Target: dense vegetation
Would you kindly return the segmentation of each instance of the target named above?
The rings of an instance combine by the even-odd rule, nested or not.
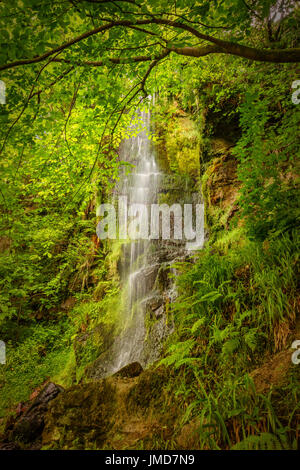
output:
[[[177,404],[173,435],[139,443],[139,447],[178,448],[176,438],[187,423],[193,423],[198,448],[296,448],[299,437],[300,367],[290,362],[292,339],[300,339],[299,318],[299,192],[298,179],[300,106],[292,102],[292,83],[299,78],[299,8],[294,1],[256,0],[192,1],[64,1],[22,0],[0,3],[0,79],[6,83],[6,105],[0,105],[1,171],[0,196],[1,226],[0,249],[0,337],[7,345],[7,364],[0,366],[0,419],[8,415],[48,378],[66,387],[86,380],[85,367],[96,359],[99,351],[92,344],[79,352],[76,338],[102,322],[108,329],[117,325],[121,299],[118,269],[120,245],[99,241],[95,234],[97,204],[110,196],[123,163],[118,156],[119,143],[134,132],[127,129],[137,107],[147,104],[149,95],[157,93],[153,112],[158,160],[167,173],[182,177],[202,194],[205,202],[207,241],[204,248],[190,259],[176,265],[177,302],[171,307],[176,331],[168,339],[160,365],[169,371],[160,397],[144,391],[152,413],[174,413],[168,407],[170,394]],[[264,375],[264,367],[277,367],[281,370],[273,376]]]

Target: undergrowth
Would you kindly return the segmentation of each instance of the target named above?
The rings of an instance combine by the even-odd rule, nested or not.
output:
[[[221,249],[208,246],[189,262],[179,263],[174,266],[179,274],[176,278],[179,297],[174,305],[175,334],[170,338],[166,355],[159,364],[176,369],[179,379],[174,382],[175,393],[182,401],[182,415],[179,428],[192,419],[198,419],[199,448],[205,449],[236,448],[255,449],[296,448],[299,422],[300,397],[299,374],[295,369],[279,390],[271,387],[268,395],[258,394],[250,374],[252,370],[260,366],[265,358],[286,347],[288,335],[294,326],[297,295],[296,281],[299,237],[295,231],[270,240],[266,243],[247,240],[224,253]],[[279,394],[285,394],[286,400],[283,407]]]

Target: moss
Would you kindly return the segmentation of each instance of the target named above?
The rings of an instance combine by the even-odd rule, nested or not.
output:
[[[107,324],[102,322],[89,332],[82,335],[76,337],[74,344],[75,355],[76,359],[76,365],[79,369],[83,369],[86,365],[91,363],[94,361],[104,352],[111,346],[114,336],[114,324]],[[79,379],[78,375],[76,379]]]
[[[122,249],[122,245],[121,241],[117,240],[110,244],[109,251],[105,259],[105,265],[107,273],[107,279],[111,280],[112,281],[120,281],[118,265],[123,253]]]
[[[45,427],[43,433],[43,444],[44,448],[75,449],[83,449],[97,447],[101,447],[111,426],[115,405],[115,389],[111,382],[103,379],[102,381],[74,386],[64,392],[51,402],[45,418]]]
[[[70,314],[80,333],[73,337],[76,362],[76,376],[77,382],[84,377],[86,366],[92,363],[110,347],[116,334],[119,332],[122,327],[120,314],[123,310],[125,298],[124,293],[120,288],[118,263],[122,254],[121,243],[115,241],[106,248],[112,250],[106,252],[105,260],[101,260],[99,265],[94,269],[93,276],[98,282],[94,290],[90,293],[86,294],[82,294],[80,300]]]
[[[162,388],[168,383],[170,374],[166,367],[161,367],[151,367],[143,372],[139,377],[136,385],[132,387],[129,393],[128,398],[127,405],[129,409],[141,408],[145,410],[150,408],[153,405],[158,407],[160,402],[161,404],[163,400]]]
[[[65,388],[70,386],[76,382],[76,362],[75,353],[73,349],[74,348],[70,348],[66,357],[66,360],[64,368],[56,373],[50,378],[54,381],[52,382],[58,383]]]
[[[158,273],[155,281],[154,290],[159,290],[157,291],[163,292],[169,286],[170,282],[170,278],[169,276],[171,272],[171,268],[170,263],[166,262],[162,263],[158,271]]]
[[[220,144],[219,150],[223,153],[211,161],[201,179],[203,196],[205,205],[205,225],[209,233],[210,243],[214,242],[219,238],[224,236],[224,229],[228,235],[230,227],[230,222],[235,214],[239,209],[237,204],[238,196],[239,184],[236,178],[236,169],[237,163],[235,159],[231,156],[226,147]],[[242,230],[236,230],[234,234],[238,238]],[[232,237],[229,235],[229,239]]]
[[[70,338],[74,330],[70,323],[66,321],[62,321],[56,324],[42,323],[40,325],[34,324],[20,327],[20,336],[21,340],[14,343],[10,342],[7,343],[7,363],[0,366],[1,399],[0,402],[0,418],[7,414],[7,409],[14,409],[18,403],[27,401],[32,391],[43,383],[47,379],[59,376],[65,380],[65,383],[71,383],[74,376],[74,372],[72,364],[73,358],[73,353]],[[71,372],[70,378],[67,376]]]
[[[175,173],[188,176],[194,181],[199,179],[200,170],[201,135],[197,123],[181,110],[173,103],[169,103],[168,118],[164,111],[163,119],[156,122],[156,130],[159,136],[159,140],[157,148],[159,166],[167,173]]]

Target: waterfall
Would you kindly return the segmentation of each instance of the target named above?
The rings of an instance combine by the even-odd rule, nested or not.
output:
[[[148,239],[131,239],[125,247],[125,271],[126,301],[124,309],[125,321],[125,330],[120,346],[118,361],[115,366],[116,370],[131,362],[138,361],[143,362],[142,357],[143,346],[146,333],[145,328],[145,307],[143,301],[152,289],[157,271],[156,264],[149,264],[149,254],[154,243]],[[152,144],[149,138],[150,130],[150,111],[140,111],[139,115],[143,129],[135,136],[123,142],[120,151],[120,158],[135,165],[128,177],[121,178],[120,185],[122,195],[127,197],[128,206],[142,204],[150,214],[150,206],[157,201],[160,176]]]
[[[130,363],[138,362],[144,367],[160,358],[165,340],[173,330],[172,305],[177,295],[176,286],[171,277],[177,276],[176,263],[188,259],[190,251],[200,249],[204,241],[204,210],[199,191],[194,193],[188,187],[185,179],[180,176],[160,172],[155,156],[154,146],[149,137],[151,129],[150,111],[137,111],[131,128],[133,136],[122,141],[119,150],[119,159],[125,163],[122,167],[119,180],[114,191],[114,202],[118,200],[119,230],[122,247],[118,267],[121,287],[120,294],[119,322],[115,331],[115,337],[110,339],[108,348],[98,357],[91,368],[90,377],[100,378],[111,375]],[[168,213],[168,228],[164,237],[165,221],[162,211],[167,206]],[[152,210],[157,214],[153,227]],[[149,240],[149,231],[154,238]]]
[[[88,377],[101,378],[111,375],[130,363],[138,362],[144,367],[156,360],[160,357],[165,340],[173,330],[173,321],[170,312],[170,307],[177,295],[175,285],[169,275],[177,275],[174,263],[185,259],[187,255],[185,239],[149,239],[149,219],[151,205],[160,203],[165,193],[174,190],[173,200],[183,201],[191,196],[185,193],[184,188],[177,185],[166,175],[160,171],[156,161],[154,147],[149,137],[151,129],[150,111],[137,111],[132,128],[134,136],[123,140],[119,149],[119,159],[127,164],[122,165],[119,180],[114,191],[114,201],[120,211],[120,200],[125,201],[126,215],[119,223],[121,250],[121,258],[118,266],[121,287],[120,298],[119,323],[115,332],[115,337],[108,341],[109,346],[97,359],[91,367]],[[141,236],[141,220],[146,220],[147,233],[146,237]],[[175,227],[175,216],[173,216],[173,227]]]
[[[146,333],[145,322],[145,301],[153,288],[159,265],[151,256],[155,251],[155,242],[147,239],[136,239],[132,237],[123,244],[123,261],[121,269],[121,282],[124,299],[123,312],[120,312],[120,321],[123,327],[121,332],[116,338],[109,352],[108,357],[104,358],[101,363],[102,376],[110,375],[129,363],[138,361],[144,366],[146,362],[143,358],[143,350]],[[121,172],[119,182],[116,187],[114,197],[126,196],[128,207],[137,204],[143,204],[150,214],[150,206],[157,201],[160,178],[160,173],[156,162],[152,143],[149,138],[150,128],[150,111],[138,111],[138,116],[143,130],[136,129],[137,135],[123,141],[119,151],[120,159],[133,165],[129,174],[125,167]],[[135,220],[128,213],[128,230],[131,224]]]
[[[150,112],[142,111],[141,116],[145,129],[134,138],[130,139],[128,149],[128,153],[125,157],[135,156],[136,162],[136,166],[130,177],[130,182],[128,188],[124,187],[124,192],[128,194],[128,202],[130,205],[135,204],[143,204],[148,210],[150,214],[150,205],[156,202],[160,174],[158,170],[151,144],[147,135],[150,131]],[[132,240],[130,244],[129,271],[129,309],[131,312],[136,303],[146,295],[147,291],[147,281],[144,275],[147,268],[147,253],[151,244],[150,240],[141,239],[136,240]]]

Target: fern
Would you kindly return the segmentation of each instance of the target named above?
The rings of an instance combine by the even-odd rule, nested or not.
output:
[[[259,435],[251,435],[239,442],[232,446],[230,450],[284,450],[289,448],[287,441],[284,436],[280,436],[280,438],[273,434],[269,433],[262,433]]]
[[[173,364],[175,368],[179,368],[182,365],[195,363],[196,359],[192,357],[189,357],[191,351],[195,344],[195,341],[191,339],[183,342],[179,342],[175,344],[170,346],[168,350],[169,355],[165,358],[160,361],[160,364],[168,366]]]

